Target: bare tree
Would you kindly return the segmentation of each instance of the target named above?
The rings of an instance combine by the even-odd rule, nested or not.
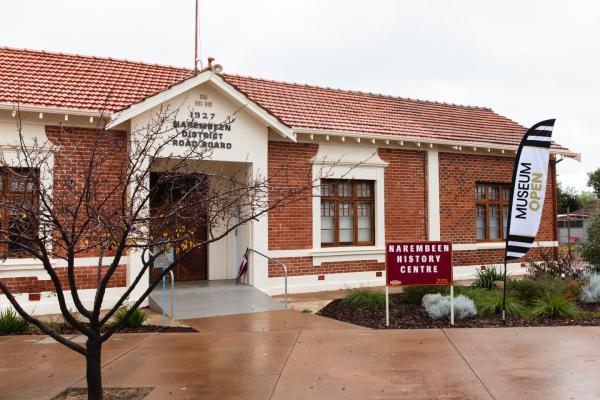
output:
[[[47,140],[32,139],[22,130],[20,112],[16,111],[18,139],[14,145],[3,148],[0,153],[0,169],[11,184],[10,194],[0,198],[0,209],[7,215],[0,227],[0,256],[5,259],[12,257],[32,257],[40,261],[49,276],[64,320],[74,329],[88,338],[84,346],[60,335],[43,321],[25,310],[6,284],[0,280],[0,289],[23,318],[62,344],[86,357],[88,399],[102,399],[101,347],[121,326],[111,322],[114,312],[131,300],[126,319],[139,307],[162,278],[190,253],[224,237],[234,229],[270,211],[311,196],[325,173],[315,177],[309,172],[302,182],[294,182],[286,187],[272,187],[271,180],[285,176],[286,166],[259,176],[245,167],[234,173],[215,171],[197,173],[200,162],[213,160],[213,150],[202,146],[201,141],[186,143],[177,154],[172,154],[172,141],[181,137],[184,128],[175,123],[180,109],[161,108],[149,117],[145,125],[130,132],[108,130],[103,117],[94,129],[84,131],[63,126],[47,132]],[[107,310],[102,310],[106,292],[119,270],[124,267],[124,257],[132,253],[139,255],[144,264],[117,302]],[[97,277],[93,287],[96,291],[92,307],[86,307],[80,296],[81,286],[77,278],[77,257],[97,257]],[[140,297],[130,298],[158,257],[174,250],[175,259],[168,267],[153,275],[147,288]],[[69,293],[75,308],[70,310],[65,293]],[[235,114],[220,123],[235,124]],[[196,126],[191,112],[188,122]]]

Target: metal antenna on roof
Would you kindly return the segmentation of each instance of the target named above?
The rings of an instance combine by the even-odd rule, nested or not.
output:
[[[195,50],[194,69],[195,73],[199,73],[198,67],[198,63],[201,62],[198,55],[199,49],[199,18],[198,20],[199,7],[198,0],[196,0],[195,3]]]

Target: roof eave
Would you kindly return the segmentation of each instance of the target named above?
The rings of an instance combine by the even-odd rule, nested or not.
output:
[[[75,116],[98,117],[111,117],[113,113],[109,111],[101,112],[97,110],[85,109],[78,109],[54,107],[25,104],[5,103],[0,103],[0,110],[28,112],[39,112],[53,114],[66,114]]]
[[[294,134],[322,135],[340,137],[358,138],[369,140],[379,140],[399,142],[413,143],[438,146],[446,146],[454,148],[458,148],[483,149],[502,150],[509,152],[516,152],[518,149],[518,145],[510,145],[495,143],[464,141],[443,140],[408,136],[386,134],[360,133],[349,131],[338,131],[310,128],[294,128]],[[551,154],[560,155],[566,158],[571,158],[581,162],[581,154],[565,149],[557,149],[555,148],[550,150]]]

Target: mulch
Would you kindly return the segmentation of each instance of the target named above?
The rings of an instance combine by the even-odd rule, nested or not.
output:
[[[105,388],[103,390],[104,400],[141,400],[147,397],[147,396],[152,390],[152,388]],[[87,400],[87,389],[79,388],[69,389],[55,397],[51,400]]]
[[[385,327],[385,310],[373,310],[353,308],[345,305],[341,299],[335,300],[320,310],[317,314],[326,317],[357,325],[375,329],[423,329],[446,328],[482,328],[505,327],[529,327],[552,326],[600,326],[600,318],[581,318],[571,319],[549,318],[539,318],[535,319],[511,316],[507,316],[504,322],[500,316],[477,317],[455,320],[455,326],[450,325],[450,321],[446,319],[433,320],[421,305],[408,304],[404,300],[402,294],[392,294],[390,298],[390,327]],[[600,308],[600,304],[577,304],[585,311],[596,311]]]

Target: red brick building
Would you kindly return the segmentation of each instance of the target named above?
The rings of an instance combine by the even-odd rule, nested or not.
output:
[[[508,190],[515,153],[526,128],[486,108],[456,105],[237,76],[206,69],[195,75],[193,70],[112,59],[5,48],[0,48],[0,140],[7,143],[15,134],[14,110],[18,103],[25,133],[34,137],[52,138],[59,126],[67,127],[74,137],[62,144],[60,153],[54,156],[54,174],[61,174],[61,157],[85,156],[85,139],[97,118],[109,118],[111,129],[119,133],[125,150],[128,135],[157,107],[181,102],[199,112],[226,115],[243,106],[236,128],[224,133],[223,145],[214,154],[214,162],[233,166],[243,162],[251,173],[271,175],[285,167],[285,174],[274,176],[271,187],[277,189],[309,181],[326,167],[329,173],[316,194],[250,223],[238,232],[210,245],[205,258],[198,260],[198,269],[205,272],[188,278],[234,279],[244,249],[252,246],[289,266],[289,292],[305,292],[368,285],[383,285],[385,242],[438,240],[453,241],[455,278],[469,278],[480,265],[502,264]],[[0,265],[0,279],[16,292],[24,302],[48,312],[54,310],[52,302],[39,297],[51,289],[46,272],[33,259],[11,258]],[[536,245],[529,257],[557,246],[556,197],[556,157],[577,157],[576,153],[554,144],[552,150],[544,216]],[[267,293],[276,294],[283,292],[282,270],[276,265],[253,255],[247,282]],[[130,254],[111,285],[109,300],[120,295],[139,269],[140,261]],[[79,258],[77,278],[90,299],[95,288],[90,272],[97,259],[92,255]],[[520,264],[510,264],[509,271],[521,272]],[[64,267],[57,261],[58,274]],[[7,301],[0,295],[0,307]]]

